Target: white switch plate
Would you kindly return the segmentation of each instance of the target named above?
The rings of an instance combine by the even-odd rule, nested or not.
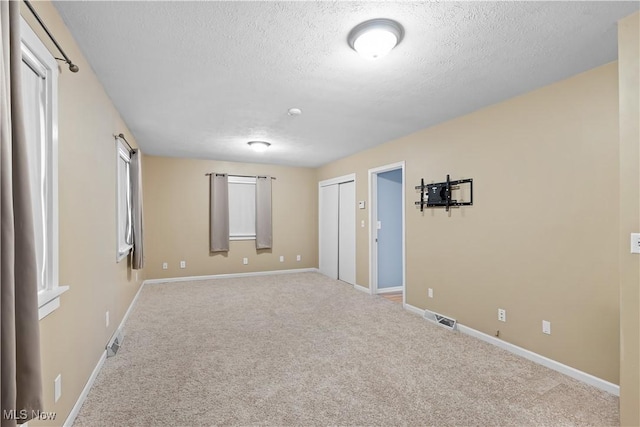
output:
[[[167,270],[168,268],[168,264],[167,262],[163,262],[162,264],[162,268],[163,270]]]
[[[297,261],[301,261],[301,255],[297,255],[296,258]]]
[[[106,327],[108,327],[110,322],[109,311],[106,311],[105,318]]]
[[[365,201],[359,201],[358,204],[359,209],[365,209],[366,204]]]
[[[433,298],[433,290],[432,288],[428,288],[428,296],[429,298]]]
[[[180,261],[180,268],[182,269],[186,268],[186,261]]]
[[[379,231],[382,227],[381,221],[377,221],[377,228]]]
[[[61,396],[62,387],[61,382],[61,374],[60,374],[55,378],[54,383],[54,401],[57,402]]]
[[[284,256],[280,256],[279,259],[280,262],[284,262]]]
[[[244,257],[246,258],[243,258],[243,264],[246,265],[248,264],[248,258]]]
[[[500,309],[499,307],[498,312],[498,320],[504,322],[506,322],[506,310],[504,309]]]
[[[630,252],[633,253],[640,253],[640,233],[631,233],[630,238]]]
[[[543,320],[542,323],[542,332],[546,334],[551,334],[551,324],[549,321]]]

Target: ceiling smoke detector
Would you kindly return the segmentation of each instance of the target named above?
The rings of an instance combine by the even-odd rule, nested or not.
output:
[[[388,19],[380,18],[366,21],[359,24],[351,30],[348,36],[348,42],[351,47],[362,56],[368,59],[376,59],[386,55],[396,46],[400,43],[404,35],[404,29],[398,22]]]

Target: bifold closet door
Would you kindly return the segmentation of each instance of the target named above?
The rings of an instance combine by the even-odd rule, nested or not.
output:
[[[322,274],[334,279],[338,279],[338,256],[339,216],[339,186],[338,184],[320,187],[320,202],[319,235],[319,269]]]
[[[339,184],[339,221],[338,244],[338,279],[351,284],[356,284],[355,253],[355,235],[356,223],[355,200],[355,183],[353,181]]]

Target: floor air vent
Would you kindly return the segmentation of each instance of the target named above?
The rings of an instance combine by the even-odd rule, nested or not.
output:
[[[424,317],[427,320],[437,324],[451,330],[455,330],[456,324],[456,320],[428,310],[425,310]]]
[[[110,357],[115,356],[119,349],[122,344],[122,343],[124,337],[122,331],[118,331],[114,336],[107,346],[106,348],[107,350],[107,357]]]

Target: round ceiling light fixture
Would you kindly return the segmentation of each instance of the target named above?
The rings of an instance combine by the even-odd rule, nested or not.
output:
[[[351,30],[348,36],[348,42],[351,47],[362,56],[368,59],[376,59],[386,55],[398,44],[400,43],[404,35],[404,29],[398,22],[388,19],[380,18],[366,21],[359,24]]]
[[[247,143],[254,151],[259,152],[263,152],[267,150],[271,144],[265,141],[251,141]]]
[[[298,116],[302,114],[302,110],[298,108],[294,107],[288,110],[288,115],[291,116]]]

